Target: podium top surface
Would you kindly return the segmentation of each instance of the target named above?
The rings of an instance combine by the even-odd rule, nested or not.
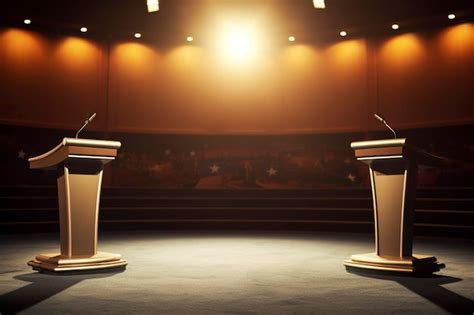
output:
[[[449,159],[429,153],[408,143],[406,138],[395,139],[389,139],[351,142],[351,148],[355,150],[355,157],[359,160],[369,163],[374,160],[407,158],[415,161],[420,164],[433,166],[444,167],[450,164]]]
[[[51,150],[41,155],[28,159],[31,168],[38,168],[49,167],[57,164],[69,157],[78,157],[109,160],[115,158],[117,151],[121,146],[121,142],[117,141],[100,140],[76,138],[63,138],[63,140],[55,147]]]
[[[406,146],[407,144],[406,138],[398,138],[394,139],[386,139],[378,140],[362,141],[352,142],[351,144],[351,148],[354,149],[369,149],[376,148],[397,147]]]

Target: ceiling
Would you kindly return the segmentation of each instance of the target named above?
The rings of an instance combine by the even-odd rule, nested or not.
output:
[[[42,0],[9,0],[3,7],[0,13],[0,23],[4,26],[22,26],[23,19],[30,18],[33,22],[29,27],[45,32],[61,34],[78,32],[80,26],[87,26],[90,31],[87,35],[107,39],[116,39],[127,37],[135,32],[141,32],[145,38],[160,38],[165,40],[190,34],[198,35],[210,29],[218,27],[217,20],[228,20],[262,22],[261,27],[272,27],[272,32],[286,36],[293,34],[300,37],[312,38],[330,34],[336,34],[342,29],[349,30],[353,33],[375,33],[389,31],[391,23],[396,22],[409,28],[424,27],[434,27],[448,23],[447,14],[456,13],[457,21],[472,20],[474,15],[474,0],[404,0],[392,1],[370,0],[326,0],[326,10],[315,9],[311,0],[160,0],[160,11],[155,13],[147,13],[145,0]]]

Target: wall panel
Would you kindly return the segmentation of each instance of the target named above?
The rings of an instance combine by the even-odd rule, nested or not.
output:
[[[85,117],[96,111],[103,115],[105,94],[104,81],[105,61],[103,47],[96,43],[82,38],[68,37],[56,39],[47,38],[37,33],[16,29],[0,30],[0,96],[0,121],[6,123],[69,128],[80,127]],[[105,125],[105,116],[103,116],[95,122],[95,128],[103,129]]]
[[[380,112],[389,117],[395,126],[406,127],[441,125],[452,123],[472,123],[474,119],[474,90],[472,86],[474,79],[474,55],[473,24],[462,24],[444,29],[440,32],[422,35],[413,33],[403,34],[383,40],[379,44],[377,52],[377,83],[379,99],[378,105]]]
[[[200,43],[165,48],[142,43],[138,41],[115,43],[109,47],[84,38],[72,37],[50,38],[34,32],[17,29],[0,29],[0,123],[70,128],[78,127],[86,116],[95,111],[100,113],[91,128],[98,130],[156,133],[199,134],[277,134],[364,131],[383,128],[371,117],[374,111],[381,113],[398,128],[474,123],[474,88],[474,24],[461,24],[429,32],[405,33],[385,38],[350,38],[327,44],[295,44],[267,46],[257,51],[247,60],[228,55],[221,55],[213,48]]]

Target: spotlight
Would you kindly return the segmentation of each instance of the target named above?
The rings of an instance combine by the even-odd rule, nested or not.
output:
[[[341,34],[339,35],[343,37],[347,36],[347,32],[343,31],[342,31],[338,34]]]
[[[142,34],[138,32],[137,31],[134,35],[134,37],[138,39],[142,37]]]
[[[323,0],[313,0],[313,4],[315,8],[322,9],[323,9],[327,6],[325,6],[325,1]]]
[[[84,33],[88,31],[87,27],[81,27],[80,30],[83,34]]]
[[[294,42],[296,40],[295,36],[289,36],[288,39],[290,42]]]
[[[391,26],[393,30],[395,30],[399,29],[399,25],[397,24],[392,24],[392,26]]]
[[[159,1],[157,0],[147,0],[147,10],[150,14],[150,12],[155,12],[159,11]]]
[[[31,24],[31,20],[30,19],[26,19],[22,22],[25,22],[23,23],[27,25]]]
[[[193,37],[191,36],[187,36],[186,41],[188,42],[192,42],[193,41]]]
[[[456,15],[455,17],[455,14],[449,14],[448,17],[448,19],[452,20],[455,19]]]

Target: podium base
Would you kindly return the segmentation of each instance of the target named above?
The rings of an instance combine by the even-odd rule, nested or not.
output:
[[[96,271],[99,272],[114,268],[121,269],[125,268],[127,262],[123,259],[122,259],[120,254],[115,254],[103,252],[98,252],[96,255],[88,257],[77,257],[69,258],[58,253],[53,253],[41,254],[35,257],[35,259],[28,262],[27,264],[33,268],[33,270],[57,273],[68,272],[92,272]]]
[[[436,258],[432,256],[416,255],[409,257],[399,257],[379,256],[374,253],[369,253],[367,254],[352,255],[350,259],[343,262],[345,266],[351,268],[357,268],[381,271],[424,275],[439,271],[446,266],[438,262]]]

